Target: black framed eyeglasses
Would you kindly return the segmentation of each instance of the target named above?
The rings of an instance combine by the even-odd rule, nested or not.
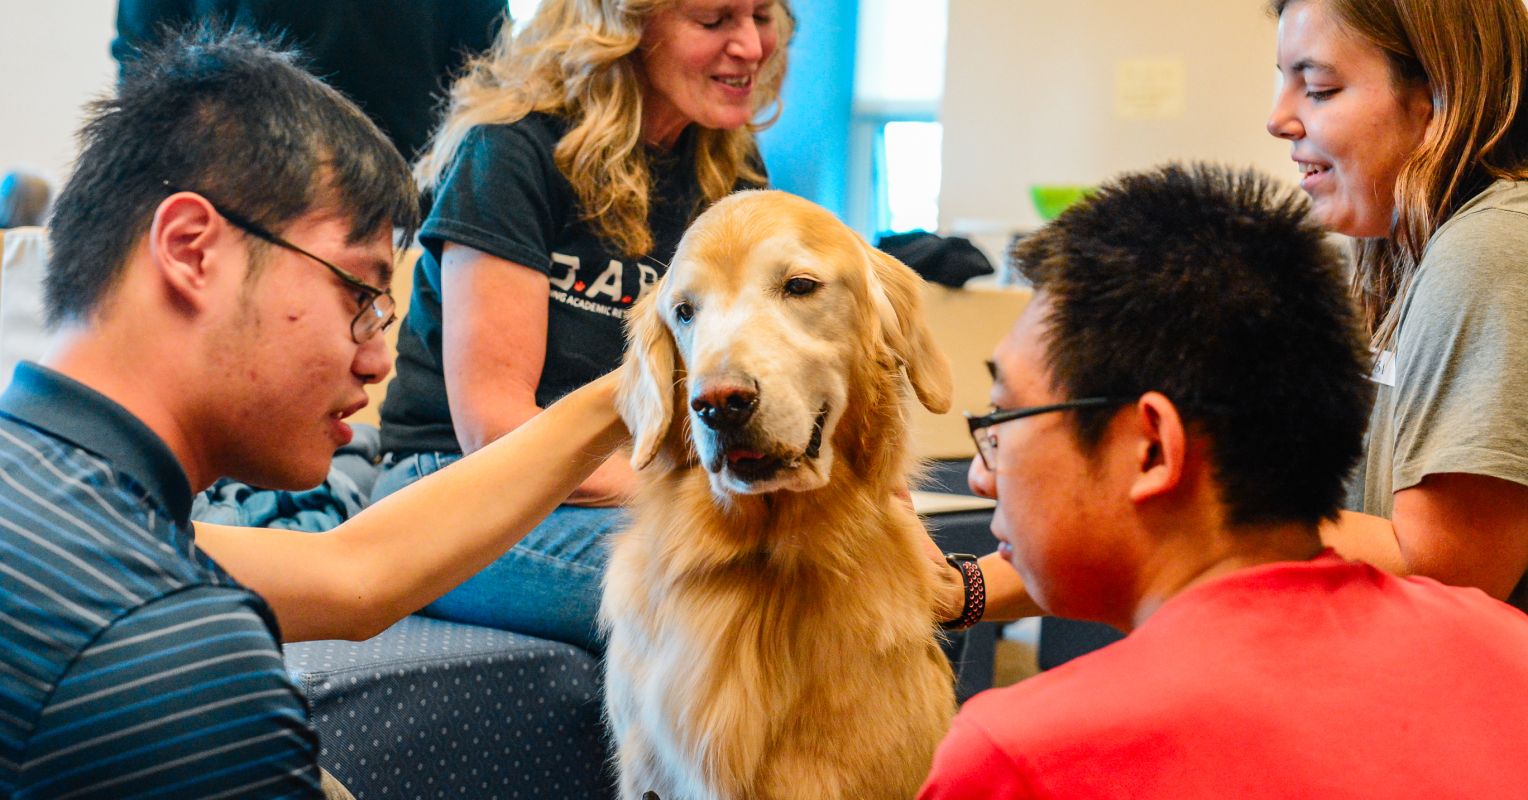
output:
[[[321,264],[358,294],[357,301],[361,308],[351,322],[351,335],[355,344],[363,344],[388,328],[396,321],[396,303],[389,290],[374,286],[328,260],[274,233],[250,219],[227,209],[200,192],[195,192],[208,201],[217,212],[229,222],[246,233],[274,245],[299,253]],[[181,191],[165,181],[166,188],[173,192]]]
[[[1136,402],[1134,397],[1090,397],[1046,405],[1007,409],[996,408],[990,413],[976,417],[965,411],[965,417],[979,457],[987,470],[994,471],[996,463],[997,438],[991,430],[998,424],[1027,417],[1054,412],[1125,405]]]

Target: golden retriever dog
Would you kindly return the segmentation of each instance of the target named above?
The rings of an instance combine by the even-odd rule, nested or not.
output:
[[[622,797],[633,800],[653,791],[661,800],[909,798],[917,792],[954,711],[953,675],[936,639],[936,566],[919,542],[927,536],[909,504],[897,497],[914,465],[905,443],[908,388],[931,411],[947,411],[951,392],[949,367],[921,317],[921,279],[902,263],[873,249],[824,209],[786,193],[759,190],[729,196],[702,214],[683,237],[668,275],[634,306],[618,402],[633,437],[633,462],[641,479],[628,528],[614,537],[600,616],[609,637],[606,707],[616,745]]]

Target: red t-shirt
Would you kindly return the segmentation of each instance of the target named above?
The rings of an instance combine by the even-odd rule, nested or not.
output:
[[[1127,639],[1011,687],[986,691],[966,704],[940,748],[920,798],[927,800],[978,798],[1429,798],[1528,798],[1528,616],[1475,590],[1447,587],[1427,578],[1401,579],[1327,553],[1309,562],[1287,562],[1247,569],[1188,589],[1169,601]]]

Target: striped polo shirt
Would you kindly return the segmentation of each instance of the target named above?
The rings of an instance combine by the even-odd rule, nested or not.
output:
[[[0,400],[0,616],[0,797],[35,798],[320,797],[316,737],[308,724],[305,702],[283,668],[274,616],[261,598],[239,585],[194,545],[189,518],[191,491],[185,474],[165,444],[149,428],[110,399],[49,369],[23,362]]]

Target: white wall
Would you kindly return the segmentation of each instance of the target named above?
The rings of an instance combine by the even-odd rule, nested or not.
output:
[[[111,88],[117,74],[108,49],[114,33],[116,0],[0,0],[0,76],[0,148],[0,173],[17,166],[41,173],[57,185],[67,174],[75,154],[74,134],[81,120],[81,108],[87,101]]]
[[[948,62],[941,118],[944,124],[941,229],[972,232],[990,255],[998,256],[1007,230],[1040,224],[1027,190],[1035,183],[1094,184],[1120,171],[1146,168],[1170,159],[1206,159],[1258,167],[1294,185],[1297,178],[1285,145],[1263,129],[1274,89],[1276,25],[1258,0],[950,0]],[[1160,70],[1159,95],[1117,97],[1120,63]]]
[[[948,61],[941,117],[945,125],[940,227],[950,229],[1031,227],[1039,222],[1027,195],[1032,183],[1093,183],[1122,170],[1143,168],[1171,158],[1208,158],[1257,166],[1294,182],[1286,146],[1267,136],[1262,127],[1272,95],[1275,27],[1257,0],[1064,0],[950,0]],[[57,180],[68,174],[82,104],[110,87],[116,72],[108,50],[113,31],[116,0],[0,1],[0,108],[0,170],[23,165]],[[1182,114],[1170,119],[1119,119],[1115,107],[1115,72],[1119,60],[1181,61],[1184,77]]]

